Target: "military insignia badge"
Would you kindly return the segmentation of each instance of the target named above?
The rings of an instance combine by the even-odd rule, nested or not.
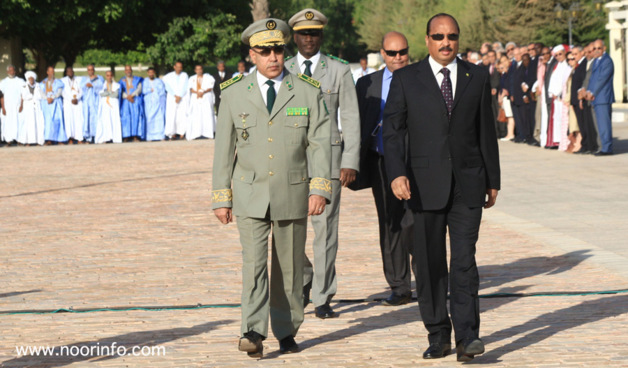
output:
[[[273,30],[275,29],[277,25],[277,23],[271,20],[266,23],[266,26],[268,30]]]
[[[305,18],[308,20],[312,20],[314,17],[314,13],[310,11],[307,11],[305,14]]]
[[[244,128],[241,134],[242,139],[246,141],[247,140],[249,136],[248,132],[246,128],[246,117],[247,117],[251,114],[245,113],[247,112],[243,112],[238,115],[242,120],[242,127]]]
[[[244,141],[248,140],[249,135],[247,129],[244,129],[241,134],[241,136]]]
[[[292,107],[286,109],[286,116],[308,116],[309,114],[309,109],[306,107]]]

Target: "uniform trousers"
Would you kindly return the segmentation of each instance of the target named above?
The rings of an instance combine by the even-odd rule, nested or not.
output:
[[[305,255],[304,257],[305,266],[304,271],[303,287],[312,282],[311,297],[313,304],[317,307],[330,302],[337,291],[337,280],[335,266],[338,247],[338,234],[339,212],[341,196],[341,185],[339,179],[332,179],[332,189],[331,202],[325,206],[325,210],[321,215],[315,216],[311,216],[311,220],[315,235],[313,242],[314,265]]]
[[[304,319],[303,300],[303,265],[307,228],[307,218],[274,221],[268,216],[264,218],[237,217],[237,223],[242,247],[243,261],[242,275],[243,283],[241,306],[242,321],[241,334],[254,330],[266,338],[268,335],[268,320],[270,315],[272,331],[276,338],[280,340],[288,336],[295,336]],[[272,230],[272,248],[270,293],[267,267],[268,255],[268,237]]]

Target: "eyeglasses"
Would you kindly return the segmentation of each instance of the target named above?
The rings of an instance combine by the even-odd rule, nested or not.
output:
[[[594,47],[591,49],[596,50],[603,50],[603,48],[601,47]]]
[[[275,53],[275,55],[283,55],[285,50],[284,46],[275,46],[271,47],[257,48],[252,48],[252,50],[263,57],[267,57],[271,55],[271,51]]]
[[[575,58],[567,58],[568,61],[575,61]]]
[[[306,30],[302,30],[295,32],[298,34],[302,36],[320,37],[322,35],[322,31],[320,30],[315,30],[310,29]]]
[[[386,55],[390,57],[396,57],[397,54],[401,55],[399,56],[404,56],[408,54],[409,48],[403,48],[405,49],[397,50],[387,50],[383,49]]]
[[[444,40],[445,36],[446,35],[442,34],[437,34],[439,33],[430,35],[428,36],[432,38],[432,39],[436,41],[440,41]],[[453,41],[458,41],[459,39],[459,34],[449,34],[447,35],[448,40]]]

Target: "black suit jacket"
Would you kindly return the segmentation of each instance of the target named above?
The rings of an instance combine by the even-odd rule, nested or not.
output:
[[[372,134],[378,125],[381,108],[381,93],[384,70],[382,70],[369,74],[358,79],[356,86],[360,119],[361,134],[360,153],[360,168],[357,179],[349,187],[350,189],[357,190],[371,187],[369,168],[372,167],[368,161],[367,153],[370,148],[374,138]]]
[[[528,97],[529,101],[531,101],[531,89],[533,85],[536,78],[536,73],[532,73],[530,66],[527,68],[522,64],[519,68],[515,70],[514,80],[513,87],[513,92],[514,104],[520,106],[525,104],[523,97],[526,96]],[[522,87],[523,82],[528,85],[528,91],[524,93]]]
[[[579,100],[577,95],[579,89],[583,87],[584,80],[586,76],[587,70],[587,59],[585,58],[576,68],[572,77],[571,94],[571,101],[570,101],[573,106],[578,106],[579,110]]]
[[[548,90],[549,86],[549,84],[554,68],[558,62],[557,59],[552,57],[552,59],[547,63],[546,68],[544,76],[544,87],[543,85],[544,91],[544,96],[546,100],[545,102],[548,104],[552,103],[553,100],[549,96]]]
[[[449,119],[445,102],[427,58],[420,62],[398,70],[394,73],[384,113],[384,148],[388,177],[391,182],[402,175],[408,177],[411,184],[411,199],[407,202],[412,210],[439,210],[445,208],[450,198],[453,175],[462,193],[462,199],[467,206],[475,208],[484,206],[486,189],[500,189],[500,169],[498,148],[493,116],[488,71],[457,59],[457,81],[451,118]],[[408,155],[406,160],[406,133],[408,142]]]
[[[222,79],[217,71],[213,76],[215,80],[213,91],[216,97],[216,100],[219,101],[221,95],[220,84],[227,80],[231,79],[232,73],[230,73],[226,68],[225,71],[225,75]]]

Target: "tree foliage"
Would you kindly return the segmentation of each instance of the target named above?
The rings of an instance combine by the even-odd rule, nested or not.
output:
[[[172,65],[177,61],[181,61],[187,70],[192,70],[195,63],[210,64],[221,58],[229,58],[238,52],[240,41],[241,26],[237,23],[235,15],[214,11],[212,17],[196,19],[189,17],[174,18],[169,24],[167,31],[157,36],[155,44],[147,48],[148,59],[156,65]]]

